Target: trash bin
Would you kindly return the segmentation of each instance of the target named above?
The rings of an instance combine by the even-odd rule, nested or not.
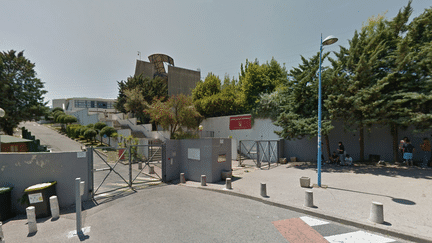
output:
[[[11,202],[11,192],[13,188],[14,187],[0,187],[0,221],[4,221],[12,217]]]
[[[51,214],[49,198],[54,195],[56,195],[56,191],[55,186],[57,182],[55,181],[53,182],[43,183],[31,186],[25,189],[24,191],[27,195],[29,200],[29,205],[35,207],[35,211],[36,217],[37,217],[41,218],[50,216]]]

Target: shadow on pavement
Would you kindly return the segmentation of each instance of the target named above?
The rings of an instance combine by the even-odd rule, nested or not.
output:
[[[416,203],[412,201],[406,199],[396,198],[395,198],[391,196],[379,194],[365,192],[352,190],[346,189],[331,187],[330,186],[326,188],[329,189],[345,191],[356,193],[366,194],[371,195],[379,196],[391,198],[394,202],[407,205],[416,205]]]
[[[346,173],[350,172],[358,174],[370,174],[374,175],[394,177],[398,176],[403,177],[419,178],[428,179],[432,179],[432,170],[429,168],[424,169],[414,166],[415,167],[393,166],[384,166],[366,165],[362,164],[353,166],[338,166],[331,164],[332,165],[325,164],[327,165],[322,166],[322,172],[331,173]],[[311,169],[316,169],[317,166],[316,163],[305,162],[301,163],[289,163],[289,166],[286,168],[302,169],[300,170]]]

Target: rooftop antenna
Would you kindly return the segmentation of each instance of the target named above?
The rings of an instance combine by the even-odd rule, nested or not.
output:
[[[140,60],[141,60],[141,53],[142,52],[138,51],[138,55]]]

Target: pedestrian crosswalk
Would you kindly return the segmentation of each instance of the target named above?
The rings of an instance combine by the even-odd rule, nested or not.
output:
[[[392,242],[396,243],[397,241],[393,239],[370,233],[350,227],[326,221],[307,216],[304,216],[299,218],[294,218],[276,221],[272,222],[273,224],[284,237],[291,243],[317,242],[344,243],[367,243],[371,242],[376,243],[383,243]]]

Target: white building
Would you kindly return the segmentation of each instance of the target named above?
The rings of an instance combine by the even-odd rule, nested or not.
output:
[[[77,117],[78,121],[81,125],[85,125],[98,122],[99,121],[106,121],[111,119],[112,115],[118,113],[114,106],[116,99],[89,98],[88,98],[69,98],[65,99],[53,99],[52,102],[53,108],[58,107],[64,109],[65,113]]]

